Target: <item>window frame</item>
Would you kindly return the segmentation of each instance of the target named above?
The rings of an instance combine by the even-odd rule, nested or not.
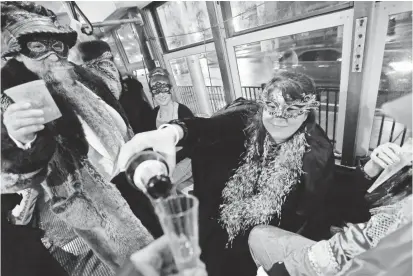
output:
[[[330,28],[343,25],[342,57],[346,57],[341,62],[340,82],[338,103],[338,107],[336,129],[336,149],[341,151],[343,147],[345,117],[347,110],[347,95],[349,82],[350,60],[350,55],[352,47],[351,43],[352,31],[352,25],[354,12],[353,8],[322,15],[316,18],[308,18],[305,20],[295,21],[287,25],[278,26],[242,35],[229,38],[226,40],[226,44],[234,87],[235,97],[243,97],[241,81],[235,48],[238,46],[278,38],[294,34]]]
[[[389,16],[406,12],[413,12],[411,3],[407,1],[398,2],[400,1],[392,2],[376,2],[375,5],[377,12],[371,20],[374,22],[374,31],[367,42],[368,47],[365,52],[363,71],[365,72],[361,89],[360,106],[363,106],[358,114],[359,120],[356,129],[355,151],[357,156],[364,156],[370,154],[370,144],[373,127],[377,101],[379,90],[386,43],[386,39],[388,28]],[[367,79],[371,81],[364,81]]]
[[[129,58],[128,58],[125,50],[121,40],[119,39],[117,31],[120,27],[121,28],[122,24],[113,29],[109,31],[114,39],[115,43],[115,44],[122,59],[124,65],[128,73],[129,72],[139,69],[144,69],[147,67],[146,66],[143,61],[136,62],[134,63],[130,63]],[[123,15],[120,19],[128,19],[127,15]],[[129,24],[133,24],[131,23],[126,23]],[[139,36],[138,39],[140,39]]]
[[[196,55],[200,53],[215,51],[215,44],[210,42],[204,45],[200,45],[196,46],[190,48],[185,51],[179,50],[181,51],[175,51],[171,53],[164,54],[163,58],[166,68],[171,74],[171,78],[176,87],[177,86],[178,86],[174,77],[172,68],[170,62],[171,60],[176,59],[183,58],[189,56]]]
[[[295,17],[274,22],[251,28],[237,32],[234,30],[233,25],[231,19],[234,15],[232,14],[231,5],[231,1],[220,1],[220,5],[223,13],[224,21],[229,22],[229,24],[224,24],[225,29],[228,37],[233,37],[250,33],[265,29],[271,28],[282,25],[288,24],[294,22],[296,22],[318,16],[335,12],[347,9],[353,9],[354,5],[353,1],[345,2],[334,7],[328,7],[321,10],[316,11]]]
[[[165,38],[165,34],[162,28],[161,22],[157,12],[156,9],[164,4],[168,2],[169,1],[159,1],[157,2],[153,2],[149,5],[147,6],[151,14],[155,26],[156,34],[158,35],[161,46],[164,53],[170,53],[183,50],[202,45],[207,44],[213,42],[214,38],[212,34],[212,38],[207,40],[172,49],[169,49],[167,42]],[[211,30],[211,34],[212,32],[212,28],[210,28]],[[209,17],[208,15],[208,19],[209,21]]]
[[[123,44],[119,37],[118,30],[123,27],[121,26],[128,25],[133,29],[132,23],[128,23],[126,24],[122,24],[112,30],[113,35],[114,35],[119,42],[120,49],[121,48],[122,48],[121,50],[124,54],[125,55],[121,57],[126,59],[125,60],[124,63],[128,65],[134,65],[143,63],[143,61],[134,62],[130,62],[130,61],[127,54]],[[132,32],[133,34],[138,36],[137,40],[141,39],[138,34],[134,34],[136,33],[132,30]],[[129,17],[125,16],[120,19],[129,19],[127,18]],[[141,49],[140,50],[142,55],[143,55]],[[140,45],[138,45],[139,47],[140,49]]]

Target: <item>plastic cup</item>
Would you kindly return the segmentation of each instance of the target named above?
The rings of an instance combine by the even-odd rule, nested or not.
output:
[[[155,209],[164,232],[169,239],[170,247],[173,256],[177,267],[179,271],[184,273],[186,269],[196,268],[199,264],[200,249],[199,244],[198,217],[198,212],[199,202],[197,198],[191,195],[175,195],[167,198],[156,200]]]

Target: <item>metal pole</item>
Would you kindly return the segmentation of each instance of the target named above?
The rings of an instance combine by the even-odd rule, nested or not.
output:
[[[209,99],[209,95],[205,83],[199,59],[197,55],[194,55],[186,57],[188,64],[190,74],[193,86],[194,92],[198,101],[199,106],[201,114],[206,114],[211,117],[212,113],[212,108]]]
[[[223,20],[221,13],[220,7],[213,1],[208,1],[206,2],[208,14],[212,26],[217,26],[212,28],[212,32],[218,61],[222,80],[223,84],[223,88],[225,100],[227,104],[232,102],[236,98],[234,90],[232,77],[229,65],[228,55],[226,49],[225,38],[226,40],[226,34],[224,28],[219,27],[224,25]]]
[[[149,72],[155,68],[155,63],[151,55],[147,44],[146,43],[147,39],[144,31],[142,27],[144,25],[142,24],[131,24],[132,29],[134,33],[135,37],[139,44],[141,52],[143,56],[144,62],[145,62]],[[134,15],[130,10],[128,13],[128,16],[131,20],[134,16]],[[140,13],[136,13],[140,19],[142,19],[140,15]]]
[[[127,19],[113,20],[109,20],[101,22],[92,23],[90,24],[94,27],[100,27],[117,25],[131,23],[135,23],[141,26],[143,26],[143,21],[141,17],[140,16],[137,18]],[[89,26],[86,24],[81,25],[85,28]]]
[[[366,70],[358,71],[352,70],[350,65],[349,72],[348,87],[346,103],[343,138],[341,148],[338,143],[336,149],[342,150],[342,156],[341,165],[350,166],[356,166],[356,161],[357,139],[361,136],[358,132],[358,127],[360,123],[359,115],[364,106],[360,104],[361,98],[361,93],[363,86],[363,81],[370,84],[369,80],[364,77],[370,76],[370,72],[366,72]],[[367,28],[368,32],[367,36],[374,34],[370,31],[376,32],[376,25],[372,23],[375,12],[375,2],[363,1],[354,2],[354,16],[352,24],[353,26],[352,37],[344,37],[344,39],[351,39],[352,50],[351,51],[351,60],[358,47],[355,47],[354,42],[357,38],[355,35],[356,31],[359,27],[357,19],[364,17],[368,17]],[[367,40],[367,46],[365,50],[366,52],[369,48],[369,40]],[[340,93],[345,93],[345,91],[340,91]]]

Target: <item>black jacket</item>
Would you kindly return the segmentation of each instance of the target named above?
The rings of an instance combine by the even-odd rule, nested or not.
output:
[[[235,239],[231,248],[226,248],[228,237],[226,230],[222,228],[218,221],[219,215],[219,207],[222,203],[222,191],[227,181],[239,164],[241,155],[245,150],[244,144],[246,137],[244,132],[249,116],[256,111],[256,104],[227,108],[211,118],[191,118],[182,120],[187,128],[187,135],[180,144],[189,152],[192,159],[192,165],[194,181],[194,195],[200,200],[199,215],[200,246],[202,251],[201,259],[206,263],[208,275],[215,276],[224,276],[228,275],[247,276],[255,275],[257,269],[251,257],[248,245],[248,231]],[[329,236],[330,222],[326,212],[329,208],[327,199],[334,188],[332,183],[334,164],[333,148],[324,132],[317,124],[313,126],[306,138],[312,150],[304,154],[303,169],[306,173],[302,177],[301,183],[296,191],[290,195],[285,204],[282,215],[283,219],[278,227],[295,232],[299,231],[303,235],[316,241]],[[132,210],[139,210],[134,189],[120,190],[131,206]],[[153,223],[146,223],[141,214],[139,216],[152,233],[160,231],[152,217],[153,213],[147,213],[147,221]],[[277,226],[279,220],[273,220],[270,224]],[[124,175],[119,175],[117,180],[124,179]],[[136,207],[130,203],[136,202]]]
[[[147,101],[144,93],[142,84],[136,79],[131,77],[127,77],[126,79],[122,80],[122,93],[119,99],[119,101],[125,111],[126,115],[133,130],[135,134],[142,132],[151,130],[151,114],[153,111],[150,105]]]
[[[178,108],[178,119],[191,118],[195,117],[194,116],[191,110],[186,106],[182,104],[178,103],[179,107]],[[154,108],[150,114],[150,130],[154,130],[157,129],[156,124],[156,120],[160,107],[158,106]]]
[[[346,222],[357,223],[362,223],[370,220],[371,216],[370,209],[376,207],[386,205],[402,199],[412,193],[412,176],[411,174],[412,166],[407,166],[396,173],[380,186],[371,193],[367,193],[367,191],[375,181],[379,175],[372,179],[366,176],[362,169],[366,160],[359,163],[356,169],[346,173],[342,172],[336,175],[335,179],[338,184],[337,189],[334,190],[334,194],[331,198],[335,200],[333,208],[337,210],[337,214],[335,218],[335,224],[344,226]],[[272,268],[267,272],[269,276],[290,276],[284,264],[274,264]]]
[[[199,213],[200,244],[202,251],[201,258],[206,264],[209,275],[218,276],[230,275],[245,276],[255,275],[257,269],[250,255],[248,244],[248,231],[236,238],[233,243],[232,248],[225,248],[229,238],[226,230],[222,228],[218,221],[220,213],[219,206],[223,203],[221,195],[227,181],[239,165],[241,155],[245,150],[245,142],[246,138],[245,129],[248,119],[258,108],[252,104],[242,108],[238,107],[208,119],[202,118],[182,119],[187,128],[187,136],[181,144],[186,148],[191,148],[191,153],[194,182],[194,195],[200,200]],[[322,239],[329,235],[330,223],[325,212],[328,208],[326,199],[333,188],[332,183],[334,164],[333,148],[325,133],[318,125],[314,125],[306,137],[311,150],[305,153],[303,159],[303,170],[307,173],[303,175],[297,190],[288,197],[283,207],[281,224],[275,219],[269,224],[294,232],[300,231],[302,235],[315,240]]]
[[[178,111],[178,119],[191,118],[195,117],[194,116],[191,110],[186,106],[182,104],[178,103],[179,104]],[[153,130],[157,129],[156,124],[156,120],[160,107],[158,106],[150,112],[149,123],[149,130]],[[188,149],[182,149],[176,153],[176,163],[178,163],[190,155]]]
[[[20,201],[22,197],[17,194],[1,194],[1,275],[6,276],[42,276],[47,275],[66,276],[68,275],[56,260],[52,257],[44,246],[41,241],[42,231],[25,225],[13,225],[8,220],[8,214]]]

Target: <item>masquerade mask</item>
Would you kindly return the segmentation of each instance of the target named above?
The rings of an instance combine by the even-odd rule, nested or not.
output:
[[[159,94],[162,93],[166,93],[170,94],[171,85],[166,83],[164,83],[156,82],[155,84],[151,86],[151,92],[154,96]]]
[[[21,53],[26,56],[32,59],[37,60],[41,60],[47,58],[49,55],[54,54],[61,58],[68,58],[68,50],[69,50],[68,46],[61,41],[52,39],[49,40],[35,40],[27,42],[25,45],[22,45]]]
[[[319,107],[319,103],[316,99],[316,96],[313,94],[302,94],[302,99],[292,100],[287,103],[284,98],[280,89],[275,89],[269,93],[268,90],[265,89],[262,94],[261,99],[259,102],[264,105],[265,110],[273,117],[289,119],[290,118],[296,118],[301,115],[310,111],[311,110],[315,110]],[[291,99],[289,96],[287,100]]]

